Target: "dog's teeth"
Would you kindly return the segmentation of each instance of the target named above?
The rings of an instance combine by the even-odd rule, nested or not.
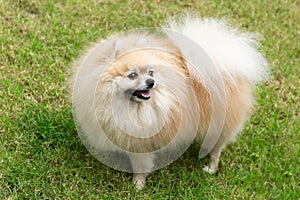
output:
[[[150,93],[148,91],[146,92],[141,93],[142,96],[148,98],[146,97],[150,97]]]
[[[143,91],[138,91],[137,93],[146,98],[150,97],[150,92],[147,90]]]

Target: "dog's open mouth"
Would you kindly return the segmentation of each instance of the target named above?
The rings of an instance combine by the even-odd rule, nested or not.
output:
[[[126,90],[125,93],[131,100],[139,101],[143,100],[147,100],[150,99],[151,95],[150,94],[150,90],[148,89],[138,90],[128,89],[130,90]]]
[[[150,96],[150,91],[148,90],[137,90],[133,91],[132,95],[130,96],[135,97],[139,99],[146,100],[150,99],[151,95]]]

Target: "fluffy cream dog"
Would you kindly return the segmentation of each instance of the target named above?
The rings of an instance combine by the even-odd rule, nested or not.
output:
[[[210,155],[211,163],[203,169],[211,174],[217,172],[220,154],[223,149],[229,142],[234,140],[248,116],[253,104],[253,90],[256,84],[261,82],[267,75],[267,63],[264,57],[257,51],[258,46],[252,35],[241,33],[220,21],[187,17],[179,21],[171,21],[157,33],[140,31],[116,36],[96,44],[74,64],[74,75],[71,81],[71,86],[75,120],[79,126],[80,135],[87,148],[102,162],[116,169],[133,172],[133,180],[139,190],[143,187],[148,173],[173,161],[185,151],[194,139],[202,144],[200,156]],[[104,152],[118,151],[127,155],[130,161],[130,170],[116,161]]]

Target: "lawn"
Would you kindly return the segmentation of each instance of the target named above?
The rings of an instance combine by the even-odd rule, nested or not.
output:
[[[0,199],[220,199],[300,199],[300,139],[299,135],[300,129],[299,115],[300,111],[300,68],[299,64],[300,24],[300,2],[288,0],[220,1],[162,1],[158,0],[138,1],[65,0],[61,1],[7,0],[0,0],[0,40],[1,44],[0,71]],[[222,154],[220,172],[216,175],[209,175],[201,170],[207,159],[197,159],[199,147],[194,145],[178,160],[172,164],[151,174],[145,188],[139,192],[134,189],[130,174],[113,170],[97,161],[85,148],[78,137],[72,116],[70,103],[67,98],[66,81],[71,63],[89,43],[114,33],[135,28],[159,26],[169,16],[182,14],[188,12],[198,13],[202,17],[226,18],[228,22],[242,30],[260,33],[264,38],[261,42],[264,47],[262,51],[269,61],[272,77],[257,90],[257,105],[236,143],[230,145]]]

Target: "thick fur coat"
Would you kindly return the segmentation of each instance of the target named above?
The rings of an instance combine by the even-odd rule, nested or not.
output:
[[[116,165],[112,158],[103,154],[114,150],[126,154],[129,158],[134,182],[139,190],[144,186],[146,175],[157,168],[165,166],[179,157],[188,147],[194,139],[201,143],[200,157],[210,154],[211,163],[203,169],[210,173],[215,173],[218,169],[219,158],[222,150],[228,143],[234,140],[241,129],[250,112],[254,102],[252,93],[255,86],[267,77],[267,61],[258,50],[259,46],[253,35],[242,33],[217,20],[188,17],[179,21],[170,21],[161,29],[159,34],[150,32],[137,32],[118,35],[96,44],[85,53],[74,65],[74,71],[70,86],[75,117],[81,137],[88,149],[102,162],[116,169],[128,171],[127,167]]]

